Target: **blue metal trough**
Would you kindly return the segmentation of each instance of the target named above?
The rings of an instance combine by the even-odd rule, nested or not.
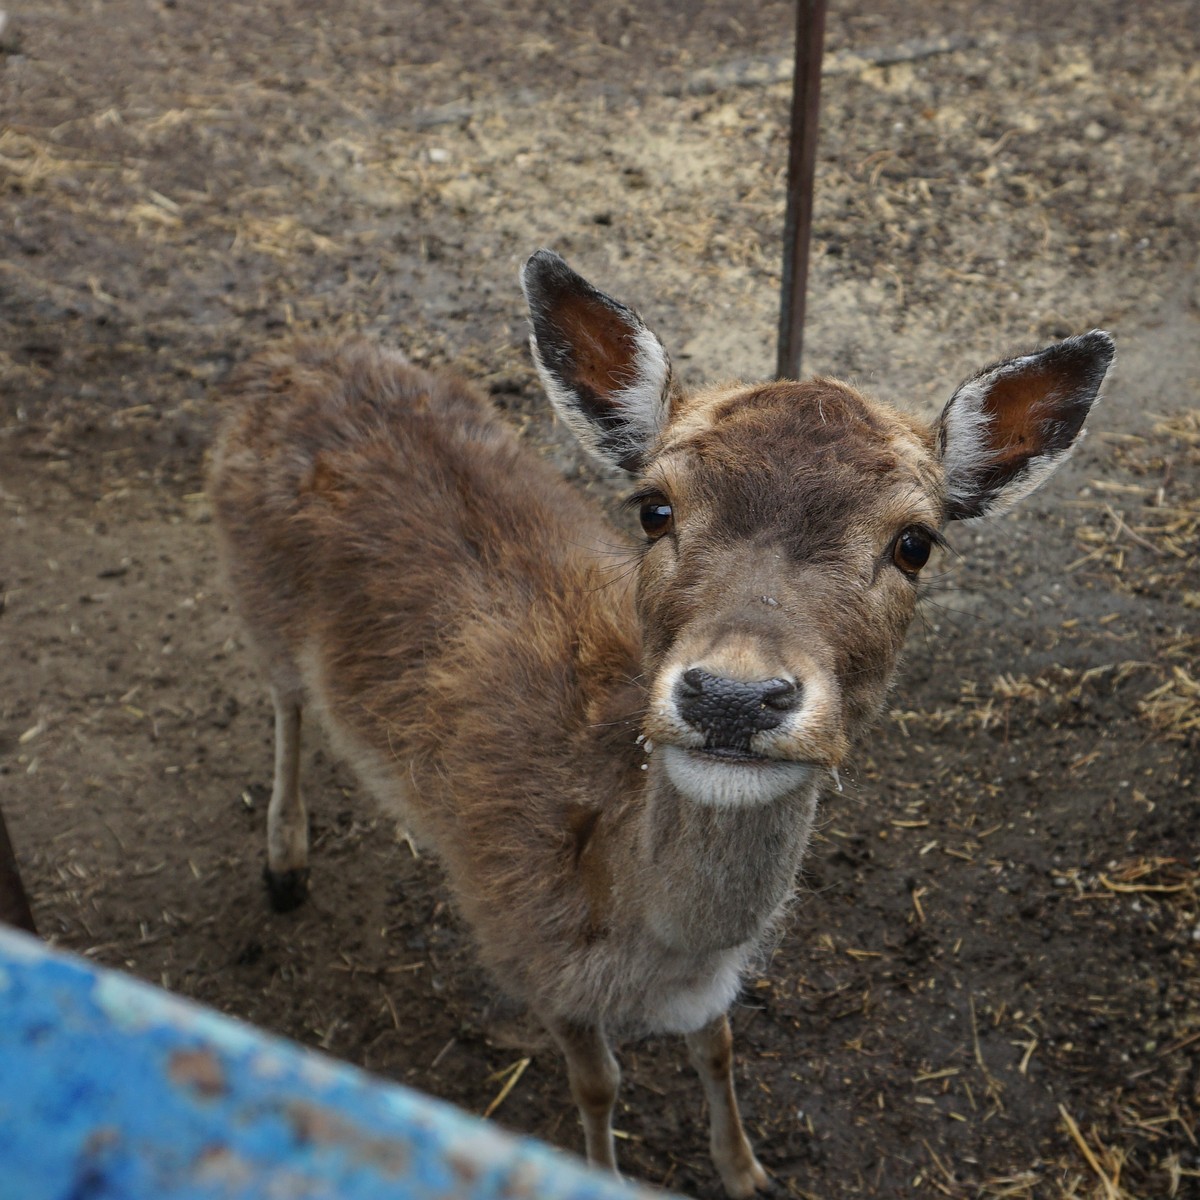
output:
[[[130,978],[52,949],[26,934],[0,928],[0,1200],[359,1200],[406,1197],[416,1200],[631,1200],[635,1193],[618,1181],[533,1140],[514,1137],[460,1111]]]

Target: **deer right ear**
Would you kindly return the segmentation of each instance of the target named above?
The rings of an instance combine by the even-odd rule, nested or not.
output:
[[[1092,330],[1031,354],[993,364],[962,384],[947,404],[934,429],[945,477],[947,519],[966,519],[1002,513],[1038,487],[1069,457],[1114,356],[1113,339],[1104,330]]]
[[[651,447],[667,421],[671,381],[671,363],[659,340],[634,311],[594,288],[553,252],[543,249],[534,254],[523,267],[521,280],[532,323],[530,347],[541,382],[559,415],[591,453],[607,464],[635,474],[644,467]]]

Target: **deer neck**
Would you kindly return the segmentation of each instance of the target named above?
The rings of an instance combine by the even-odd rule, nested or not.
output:
[[[723,807],[699,804],[677,790],[653,753],[643,765],[631,763],[625,778],[633,787],[614,808],[587,829],[581,840],[588,843],[579,861],[597,927],[642,928],[671,949],[684,953],[713,953],[762,939],[789,900],[812,826],[820,786],[815,781],[768,804]]]
[[[708,951],[733,947],[762,938],[792,895],[795,876],[807,845],[815,813],[818,788],[815,782],[768,804],[736,806],[699,805],[673,786],[661,768],[650,770],[637,847],[644,918],[661,940],[685,950]]]

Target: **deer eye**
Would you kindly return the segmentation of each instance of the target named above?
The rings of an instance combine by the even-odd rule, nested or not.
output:
[[[659,492],[640,497],[639,517],[642,528],[649,539],[655,540],[670,532],[673,526],[673,511],[670,502]]]
[[[909,575],[914,576],[927,564],[935,538],[929,531],[918,526],[910,526],[903,530],[896,539],[892,548],[892,560],[899,569]]]

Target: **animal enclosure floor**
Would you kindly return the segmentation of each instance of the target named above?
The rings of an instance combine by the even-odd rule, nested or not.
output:
[[[368,331],[474,378],[571,480],[610,504],[620,496],[550,419],[529,362],[516,270],[542,244],[647,316],[686,379],[766,375],[774,364],[793,6],[778,1],[618,5],[347,3],[322,11],[284,0],[244,5],[26,0],[0,37],[0,691],[0,795],[42,932],[64,946],[483,1113],[519,1071],[495,1119],[573,1149],[582,1141],[557,1053],[478,971],[433,862],[417,856],[316,739],[307,744],[304,781],[314,815],[313,899],[293,915],[271,915],[260,882],[271,765],[269,704],[220,590],[202,486],[202,458],[217,415],[209,392],[238,357],[286,331]],[[805,370],[850,376],[883,398],[930,413],[966,373],[1001,355],[1100,325],[1114,332],[1119,360],[1084,446],[1064,471],[1012,517],[950,531],[955,552],[938,562],[886,717],[827,802],[790,922],[733,1014],[744,1110],[762,1160],[789,1197],[1087,1198],[1200,1196],[1200,276],[1200,27],[1193,2],[1010,5],[850,0],[830,10]],[[628,1174],[696,1196],[718,1197],[699,1087],[673,1040],[625,1045],[619,1151]]]

